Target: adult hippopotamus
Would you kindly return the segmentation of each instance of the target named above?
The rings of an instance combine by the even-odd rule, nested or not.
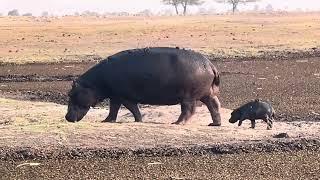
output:
[[[152,48],[147,48],[126,50],[115,54],[102,61],[90,69],[73,82],[72,88],[68,94],[69,98],[68,111],[65,117],[67,121],[72,122],[80,121],[86,114],[90,108],[107,98],[110,98],[110,110],[107,118],[102,122],[115,122],[120,106],[123,105],[132,113],[136,122],[142,122],[142,117],[137,104],[162,105],[172,105],[181,104],[181,114],[175,124],[185,123],[195,112],[196,102],[201,101],[207,106],[211,114],[212,120],[211,126],[221,126],[220,107],[220,103],[217,96],[219,90],[220,78],[219,74],[216,68],[209,60],[199,53],[194,51],[177,48],[161,47],[154,47]]]

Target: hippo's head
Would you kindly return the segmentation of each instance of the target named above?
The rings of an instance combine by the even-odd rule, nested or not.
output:
[[[75,122],[79,121],[86,115],[89,110],[91,106],[95,106],[97,102],[97,97],[95,93],[92,89],[85,87],[84,87],[77,82],[73,82],[72,88],[68,94],[69,98],[68,107],[68,111],[65,117],[68,122]]]
[[[231,118],[229,120],[230,123],[234,123],[238,121],[239,119],[240,121],[241,115],[241,111],[239,109],[235,109],[231,114]]]

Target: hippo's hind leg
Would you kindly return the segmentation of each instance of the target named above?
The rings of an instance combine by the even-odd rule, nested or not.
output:
[[[270,130],[273,128],[273,120],[275,119],[271,118],[268,118],[268,125],[267,129]]]
[[[196,105],[196,101],[184,101],[182,102],[181,103],[181,113],[177,121],[171,124],[179,124],[187,122],[195,112]]]
[[[116,122],[118,112],[120,108],[121,104],[121,102],[119,100],[115,99],[111,98],[113,99],[110,99],[110,103],[109,107],[110,111],[109,109],[109,114],[107,118],[103,121],[101,122]]]
[[[139,109],[137,103],[135,103],[127,101],[123,101],[123,105],[133,114],[135,121],[136,122],[142,122],[142,117]]]
[[[211,96],[206,96],[202,98],[201,97],[201,102],[203,102],[207,107],[210,112],[212,119],[213,122],[208,125],[211,126],[221,126],[221,121],[220,108],[220,104],[219,100],[217,96],[209,95]]]
[[[267,123],[267,130],[271,130],[273,126],[273,123],[271,118],[267,115],[263,118],[263,121]]]

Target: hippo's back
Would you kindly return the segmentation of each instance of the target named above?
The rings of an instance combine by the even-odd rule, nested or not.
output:
[[[258,99],[254,99],[256,100],[251,101],[240,107],[241,111],[246,113],[248,117],[248,118],[259,119],[260,119],[266,116],[267,114],[270,118],[274,113],[274,111],[272,107],[269,103],[262,101]]]
[[[189,50],[174,48],[156,47],[158,48],[133,49],[120,52],[109,57],[108,61],[101,63],[101,67],[104,81],[112,91],[114,96],[122,97],[135,102],[147,104],[156,104],[160,105],[165,104],[169,105],[179,103],[183,99],[187,98],[194,99],[198,99],[209,93],[215,76],[212,63],[199,53]]]

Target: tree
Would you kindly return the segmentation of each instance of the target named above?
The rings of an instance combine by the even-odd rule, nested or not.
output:
[[[153,14],[151,10],[147,9],[144,10],[137,13],[138,16],[152,16]]]
[[[182,4],[183,8],[183,14],[186,15],[187,11],[187,6],[190,5],[200,5],[204,3],[203,1],[199,0],[179,0],[181,1],[180,3]]]
[[[162,4],[163,3],[167,5],[171,5],[175,7],[176,14],[179,15],[178,6],[181,2],[181,0],[162,0]]]
[[[41,16],[45,17],[49,16],[49,13],[47,11],[43,11],[45,12],[42,12]]]
[[[260,11],[259,10],[259,5],[257,3],[254,7],[253,11],[256,12]]]
[[[19,16],[19,13],[17,9],[14,9],[8,12],[8,16]]]
[[[232,5],[232,12],[234,13],[236,11],[239,4],[239,3],[243,3],[243,4],[251,2],[256,2],[261,0],[215,0],[216,2],[221,3],[227,3]]]
[[[26,13],[21,16],[32,16],[32,13]]]
[[[174,6],[176,11],[176,14],[179,15],[178,6],[181,5],[182,5],[183,9],[183,14],[186,15],[187,11],[187,7],[190,5],[199,5],[203,4],[203,1],[201,0],[163,0],[161,1],[165,4]]]
[[[273,12],[273,6],[270,4],[268,4],[265,9],[267,11],[265,12],[271,13],[269,12]]]

